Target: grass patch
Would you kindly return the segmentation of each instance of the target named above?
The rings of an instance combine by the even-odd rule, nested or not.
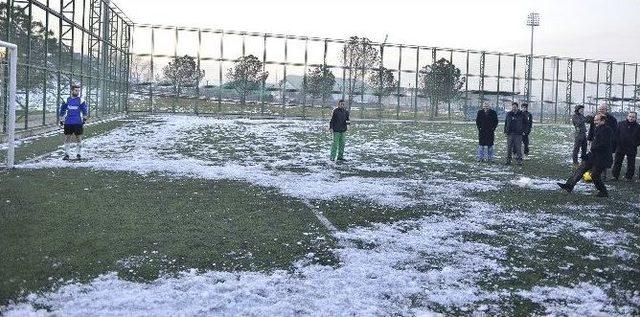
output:
[[[135,174],[69,169],[53,170],[18,170],[2,173],[0,188],[0,239],[3,243],[3,259],[0,263],[0,302],[5,303],[25,292],[42,290],[54,286],[59,279],[85,281],[109,271],[118,271],[122,277],[137,280],[151,280],[161,274],[188,268],[219,270],[267,270],[290,267],[291,263],[311,252],[316,253],[312,260],[332,264],[331,254],[328,250],[332,243],[325,231],[305,205],[271,191],[238,182],[176,179],[159,176],[140,176]]]
[[[63,134],[61,129],[54,135],[46,136],[32,139],[15,148],[15,162],[18,163],[26,161],[47,153],[54,151],[63,144]],[[112,121],[103,122],[93,125],[85,126],[83,138],[84,139],[106,133],[122,126],[126,122],[119,120],[110,120]],[[0,152],[0,161],[6,160],[6,150]]]

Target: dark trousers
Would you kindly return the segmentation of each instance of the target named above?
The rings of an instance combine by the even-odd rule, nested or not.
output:
[[[522,139],[523,144],[524,148],[523,152],[524,152],[525,155],[528,155],[529,153],[529,135],[527,134],[523,134]]]
[[[582,158],[586,156],[587,142],[586,137],[582,136],[583,137],[576,137],[574,140],[573,153],[572,157],[573,161],[574,162],[572,163],[577,165],[579,163],[578,158],[578,153],[580,153],[580,158]]]
[[[572,176],[567,180],[566,184],[573,188],[580,180],[585,172],[590,170],[593,183],[597,190],[604,193],[608,193],[602,180],[601,175],[604,169],[600,167],[594,165],[591,160],[584,160],[579,166]]]
[[[506,163],[511,163],[512,153],[515,154],[516,163],[521,164],[522,162],[522,154],[521,150],[522,140],[522,135],[518,134],[508,134],[507,137],[507,152]]]
[[[614,163],[612,171],[612,176],[617,179],[619,176],[621,171],[622,163],[626,155],[627,163],[627,168],[625,176],[626,179],[632,179],[635,173],[635,161],[637,153],[637,149],[619,149],[615,153]]]

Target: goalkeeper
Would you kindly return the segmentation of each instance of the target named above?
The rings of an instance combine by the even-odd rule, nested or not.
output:
[[[88,117],[88,107],[84,101],[80,97],[80,85],[72,84],[70,92],[71,96],[67,98],[66,102],[62,104],[59,115],[60,117],[60,124],[64,130],[64,155],[63,160],[70,160],[70,144],[73,138],[75,139],[76,147],[76,159],[81,160],[82,141],[83,127]]]

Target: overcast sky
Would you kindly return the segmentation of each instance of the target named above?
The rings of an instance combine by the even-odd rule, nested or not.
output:
[[[640,62],[640,0],[448,0],[444,1],[372,0],[320,0],[314,1],[292,0],[239,0],[227,1],[183,0],[115,0],[116,4],[136,23],[143,23],[214,28],[337,38],[343,38],[353,35],[366,36],[375,41],[382,41],[386,33],[390,36],[388,42],[455,48],[464,48],[525,53],[529,52],[530,30],[526,25],[526,17],[531,10],[541,14],[541,26],[535,29],[535,53],[540,54],[634,62]]]

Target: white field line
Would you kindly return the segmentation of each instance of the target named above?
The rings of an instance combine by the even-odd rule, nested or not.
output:
[[[324,227],[332,233],[332,234],[338,231],[337,227],[334,226],[329,219],[324,216],[323,212],[319,210],[319,208],[310,203],[308,200],[304,199],[302,201],[305,205],[311,209],[318,220],[322,223]]]

